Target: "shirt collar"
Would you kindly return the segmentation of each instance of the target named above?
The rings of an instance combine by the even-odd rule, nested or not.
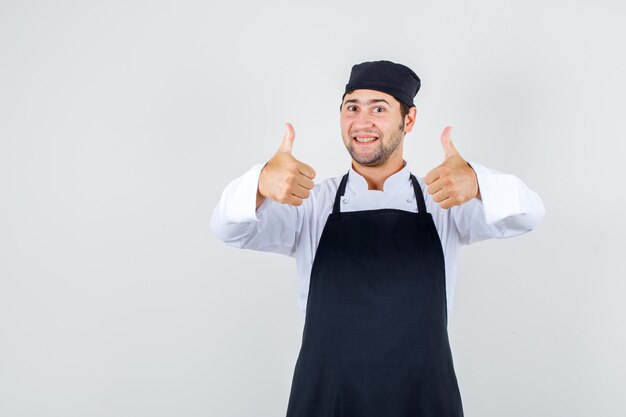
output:
[[[406,184],[406,181],[410,181],[410,170],[406,161],[403,159],[403,168],[390,176],[385,180],[383,187],[384,192],[392,192],[400,188]],[[363,176],[356,172],[351,163],[348,179],[348,186],[356,192],[371,191],[376,191],[383,192],[379,190],[368,190],[368,185],[366,180]]]

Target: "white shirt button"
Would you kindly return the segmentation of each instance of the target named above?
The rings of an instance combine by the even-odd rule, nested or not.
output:
[[[342,203],[345,204],[349,203],[348,202],[348,199],[344,198],[343,200],[342,198]]]

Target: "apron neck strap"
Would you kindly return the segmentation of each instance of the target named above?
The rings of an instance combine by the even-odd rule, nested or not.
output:
[[[340,213],[340,198],[345,194],[345,190],[349,174],[349,172],[348,171],[343,177],[341,181],[336,194],[334,203],[333,208],[333,214]]]
[[[426,213],[426,210],[424,198],[421,188],[415,176],[411,173],[410,175],[417,203],[417,208],[419,213]],[[335,198],[333,209],[333,214],[340,213],[340,201],[341,197],[345,194],[346,185],[348,180],[349,172],[343,176],[338,188]]]
[[[418,212],[424,214],[422,213],[426,213],[426,210],[424,198],[421,188],[415,176],[411,173],[410,176],[413,186],[415,195],[417,202]]]

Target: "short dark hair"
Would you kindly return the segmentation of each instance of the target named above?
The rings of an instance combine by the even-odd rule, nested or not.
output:
[[[403,120],[404,120],[405,116],[408,114],[410,107],[404,103],[400,101],[399,100],[400,108],[400,113]]]

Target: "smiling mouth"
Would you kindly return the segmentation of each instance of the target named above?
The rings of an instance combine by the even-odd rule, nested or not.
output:
[[[358,143],[363,144],[371,143],[376,141],[377,139],[378,141],[378,137],[373,136],[369,137],[359,137],[353,136],[352,139]]]

